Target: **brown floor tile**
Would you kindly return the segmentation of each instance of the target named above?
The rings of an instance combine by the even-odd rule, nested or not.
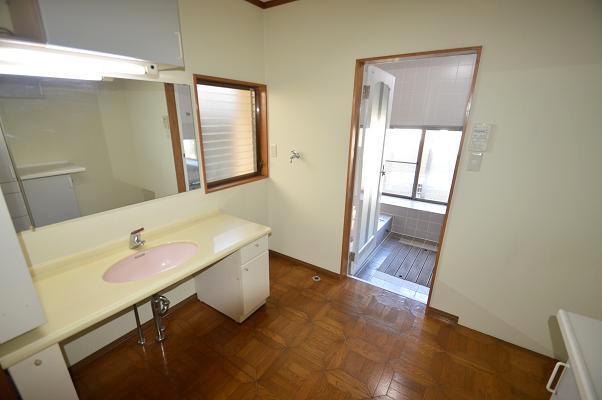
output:
[[[271,296],[267,304],[240,325],[198,301],[191,301],[172,312],[166,319],[168,338],[163,344],[155,343],[150,327],[146,332],[147,344],[140,348],[133,337],[92,361],[75,366],[71,371],[80,399],[254,399],[314,399],[318,400],[355,399],[548,399],[545,382],[554,364],[552,360],[464,327],[451,325],[425,316],[425,305],[353,279],[336,279],[324,275],[319,283],[310,279],[316,272],[278,257],[270,257]]]

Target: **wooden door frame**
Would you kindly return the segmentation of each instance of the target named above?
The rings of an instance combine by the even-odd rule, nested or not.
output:
[[[168,115],[173,156],[174,160],[176,179],[177,183],[178,193],[187,192],[187,184],[184,171],[184,162],[185,162],[182,151],[182,145],[179,127],[179,120],[176,101],[174,84],[170,83],[165,83],[164,85]]]
[[[465,137],[469,115],[472,103],[481,54],[482,46],[467,47],[439,50],[357,59],[355,66],[355,78],[354,85],[348,160],[346,186],[343,233],[340,274],[344,276],[348,276],[349,248],[349,241],[350,237],[355,173],[356,149],[359,132],[359,116],[361,101],[363,81],[363,73],[365,65],[399,61],[409,58],[426,58],[434,56],[440,56],[470,54],[477,54],[462,129],[460,144],[453,175],[446,211],[440,233],[439,247],[435,261],[427,305],[429,308],[439,262],[441,248],[443,243],[445,230],[452,201],[459,166],[460,158]]]

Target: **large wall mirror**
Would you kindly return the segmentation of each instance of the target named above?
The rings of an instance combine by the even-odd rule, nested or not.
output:
[[[0,183],[17,231],[38,227],[199,188],[200,184],[197,137],[195,128],[190,86],[182,84],[169,84],[153,81],[118,79],[103,81],[80,81],[39,78],[21,78],[4,76],[0,78]]]

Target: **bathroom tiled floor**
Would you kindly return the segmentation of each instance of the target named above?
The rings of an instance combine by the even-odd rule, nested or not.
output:
[[[423,240],[409,240],[401,235],[394,233],[390,233],[367,259],[363,266],[354,276],[359,279],[382,288],[426,304],[429,293],[429,287],[434,266],[437,248]]]
[[[71,371],[81,399],[348,399],[549,399],[545,384],[554,364],[553,360],[458,325],[451,325],[427,316],[423,304],[353,279],[336,279],[324,275],[319,283],[311,280],[314,271],[277,257],[270,257],[271,295],[268,303],[242,324],[238,324],[198,301],[191,300],[174,310],[166,319],[168,338],[162,345],[155,342],[150,329],[146,330],[147,346],[139,347],[133,336],[92,361],[75,366]]]

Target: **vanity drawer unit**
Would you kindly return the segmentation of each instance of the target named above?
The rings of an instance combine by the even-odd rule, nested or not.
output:
[[[242,248],[208,268],[195,277],[195,282],[198,299],[238,322],[242,322],[265,303],[269,295],[269,270],[268,237],[264,236]]]

